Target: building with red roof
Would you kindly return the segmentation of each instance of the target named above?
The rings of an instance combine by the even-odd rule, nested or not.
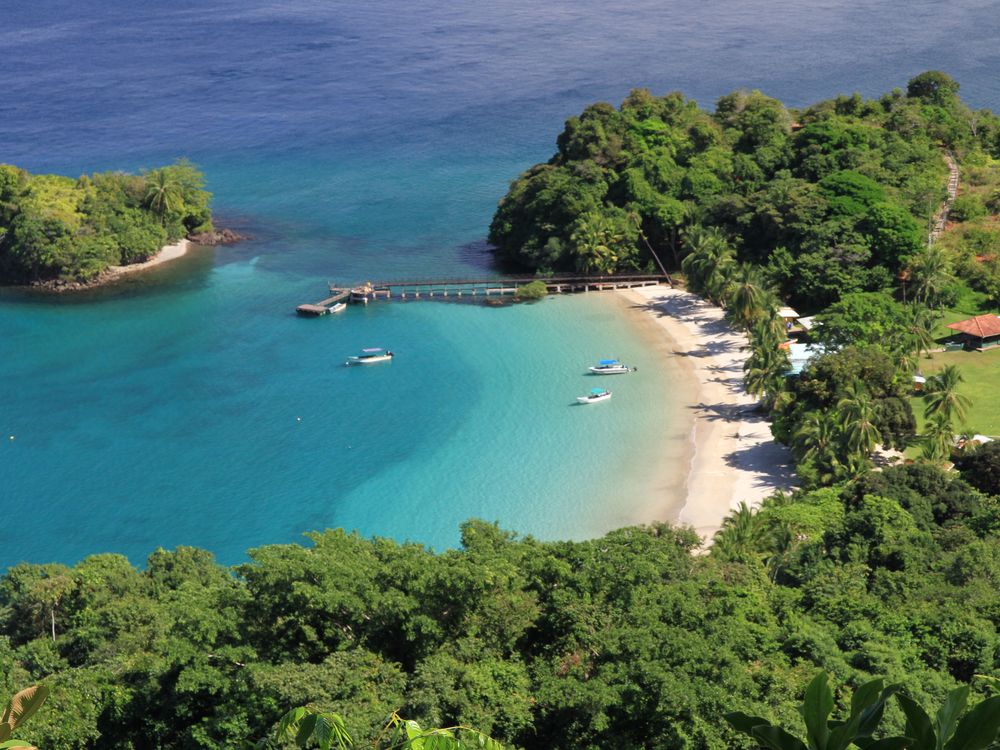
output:
[[[993,315],[980,315],[972,318],[947,325],[946,327],[961,333],[961,337],[969,348],[981,350],[1000,345],[1000,317]]]

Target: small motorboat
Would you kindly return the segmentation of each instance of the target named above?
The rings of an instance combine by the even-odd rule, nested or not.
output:
[[[367,348],[362,350],[361,354],[356,356],[352,356],[347,359],[346,365],[363,365],[391,361],[394,355],[391,351],[380,348]]]
[[[334,314],[339,313],[346,309],[347,305],[343,302],[338,302],[331,306],[327,309],[329,314]]]
[[[585,396],[577,397],[577,402],[583,404],[590,404],[608,400],[612,397],[612,392],[609,390],[598,388],[593,388],[589,394]]]
[[[602,375],[623,374],[635,371],[635,368],[631,368],[625,365],[616,359],[604,359],[599,361],[598,365],[589,368],[590,373],[597,375]]]

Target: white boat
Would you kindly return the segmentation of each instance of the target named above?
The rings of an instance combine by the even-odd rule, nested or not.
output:
[[[612,397],[612,392],[605,389],[595,388],[586,396],[577,397],[577,402],[584,404],[590,404],[608,400]]]
[[[598,365],[588,369],[592,374],[599,375],[623,374],[635,371],[636,368],[631,368],[625,365],[616,359],[605,359],[599,361]]]
[[[378,348],[368,348],[363,350],[360,355],[349,357],[345,365],[363,365],[391,361],[394,355],[391,351]]]
[[[346,303],[342,302],[338,302],[328,308],[328,314],[334,314],[342,312],[347,307]]]

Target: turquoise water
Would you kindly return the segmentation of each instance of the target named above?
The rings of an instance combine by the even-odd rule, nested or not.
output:
[[[98,550],[120,551],[137,558],[159,545],[195,544],[235,561],[247,546],[296,539],[303,530],[339,526],[442,546],[456,543],[459,523],[474,515],[549,538],[587,536],[642,517],[656,499],[647,479],[623,480],[662,459],[662,434],[671,422],[668,376],[655,366],[658,353],[639,334],[614,295],[589,294],[504,308],[431,301],[373,304],[323,319],[300,319],[289,313],[287,274],[273,271],[258,257],[231,263],[215,263],[210,249],[202,251],[126,294],[85,304],[24,303],[6,306],[2,321],[16,355],[5,363],[8,376],[19,384],[17,398],[5,404],[3,456],[0,481],[17,501],[7,525],[6,555],[36,559],[74,559]],[[587,365],[606,353],[620,356],[641,370],[627,377],[599,379],[616,391],[611,403],[585,407],[574,402],[599,380],[583,374]],[[362,368],[344,366],[346,356],[370,345],[390,347],[397,355],[392,363]]]
[[[56,300],[0,290],[0,489],[6,532],[1,562],[71,560],[99,551],[121,551],[140,563],[156,545],[201,544],[232,563],[251,545],[295,540],[307,529],[336,525],[444,546],[457,542],[459,522],[475,515],[548,538],[592,535],[669,505],[664,472],[683,451],[684,402],[674,370],[653,373],[656,346],[612,297],[591,295],[503,309],[426,302],[353,309],[334,319],[298,320],[289,311],[321,296],[327,280],[494,273],[483,240],[495,204],[517,172],[549,156],[562,121],[598,98],[619,102],[633,85],[686,92],[705,104],[739,86],[758,87],[795,105],[853,90],[878,95],[928,67],[948,70],[973,106],[1000,105],[995,8],[987,2],[713,2],[638,0],[613,5],[592,0],[448,4],[383,0],[349,5],[308,0],[105,1],[7,4],[0,32],[0,159],[37,171],[138,170],[185,154],[204,167],[222,222],[255,235],[247,244],[205,251],[107,291]],[[579,373],[593,360],[611,354],[639,364],[640,374],[614,380],[613,402],[588,408],[570,405],[591,383]],[[401,355],[391,365],[359,371],[342,368],[343,357],[368,345],[388,345]]]

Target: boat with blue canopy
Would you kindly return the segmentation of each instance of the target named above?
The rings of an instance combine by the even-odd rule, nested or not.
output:
[[[636,368],[630,368],[616,359],[601,359],[597,365],[589,368],[590,374],[600,375],[623,374],[635,371]]]
[[[612,397],[612,393],[610,390],[598,388],[592,388],[590,394],[585,396],[577,397],[577,402],[584,404],[590,404],[608,400]]]

